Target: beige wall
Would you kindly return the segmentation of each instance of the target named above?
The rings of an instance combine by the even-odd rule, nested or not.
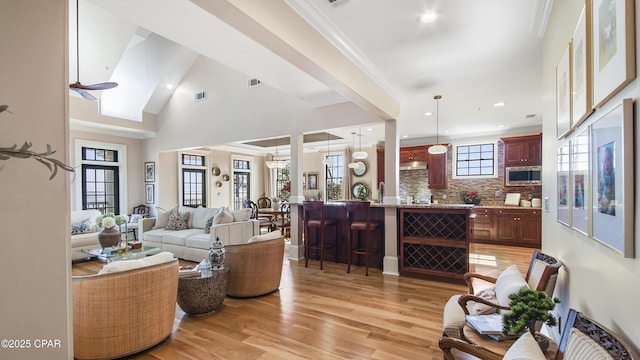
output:
[[[31,348],[15,349],[0,348],[0,359],[72,359],[70,284],[69,195],[69,174],[63,171],[50,181],[47,168],[33,159],[11,159],[0,163],[0,202],[2,209],[0,219],[0,319],[0,339],[19,339],[31,341]],[[0,104],[8,104],[13,114],[0,113],[0,148],[27,140],[33,143],[32,151],[44,152],[48,143],[57,151],[53,158],[65,161],[68,153],[67,87],[67,24],[68,0],[25,0],[0,2],[0,33],[2,37],[2,50],[0,56]],[[59,340],[60,346],[51,348],[36,347],[35,339]]]
[[[142,140],[116,136],[105,135],[89,132],[71,131],[69,145],[70,164],[77,167],[79,163],[75,157],[76,153],[75,148],[75,144],[76,140],[82,140],[121,145],[125,146],[127,150],[127,178],[126,182],[127,194],[126,204],[120,204],[127,210],[126,214],[129,214],[134,206],[141,204],[146,204],[145,190],[144,165],[142,149]],[[75,210],[76,198],[80,195],[75,192],[76,186],[71,186],[71,204],[72,210]],[[78,169],[77,178],[75,181],[80,181],[81,171]]]
[[[640,296],[640,288],[638,284],[640,277],[640,228],[636,226],[635,233],[636,258],[627,259],[596,241],[556,222],[556,151],[558,143],[555,139],[556,130],[555,115],[555,69],[562,52],[570,41],[584,2],[579,0],[556,1],[545,34],[543,56],[544,107],[543,140],[543,178],[544,182],[543,197],[550,198],[550,211],[543,213],[543,230],[542,243],[543,251],[559,258],[564,264],[555,294],[564,301],[560,305],[560,314],[565,314],[569,306],[583,312],[605,326],[635,343],[636,348],[640,347],[640,313],[637,307],[637,300]],[[620,103],[623,98],[634,98],[636,117],[638,113],[637,95],[640,91],[638,81],[634,80],[599,110],[595,111],[587,121],[587,125]],[[638,210],[638,200],[630,193],[625,201],[634,201]],[[640,157],[635,151],[635,167],[639,167]],[[636,214],[631,220],[637,224],[640,212],[636,210]],[[640,178],[636,177],[635,188],[640,190]],[[640,128],[636,127],[633,135],[638,139]],[[635,19],[639,18],[640,7],[636,7]],[[636,40],[636,50],[640,49]],[[636,31],[636,39],[640,38]],[[637,51],[636,58],[640,59]]]

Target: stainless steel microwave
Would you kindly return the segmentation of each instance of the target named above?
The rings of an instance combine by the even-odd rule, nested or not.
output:
[[[522,167],[507,167],[505,170],[505,186],[541,186],[541,166],[524,166]]]

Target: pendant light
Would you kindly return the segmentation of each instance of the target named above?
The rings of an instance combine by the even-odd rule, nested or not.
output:
[[[276,138],[276,148],[275,153],[272,158],[272,159],[265,162],[265,165],[270,169],[284,169],[286,166],[286,160],[283,160],[279,158],[278,151],[278,138]]]
[[[353,161],[348,164],[348,168],[354,169],[359,167],[360,163],[358,162]],[[350,133],[352,134],[353,142],[352,140],[354,150],[355,148],[355,132]],[[355,157],[355,152],[353,155],[354,159]]]
[[[364,151],[362,151],[361,144],[361,138],[362,136],[361,129],[359,129],[359,151],[353,153],[352,158],[360,160],[365,159],[368,157],[368,153]]]
[[[441,95],[437,95],[433,97],[436,101],[436,145],[433,145],[428,148],[428,153],[434,155],[439,154],[443,154],[447,152],[447,146],[440,144],[439,143],[439,101],[442,97]]]
[[[331,134],[327,133],[327,153],[326,157],[322,160],[323,165],[327,166],[331,166],[334,163],[332,158],[330,157],[329,156],[329,139],[330,135]]]

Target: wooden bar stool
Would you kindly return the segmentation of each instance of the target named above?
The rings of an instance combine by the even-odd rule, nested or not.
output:
[[[336,263],[337,261],[337,230],[336,221],[332,219],[326,219],[324,216],[324,201],[303,201],[304,232],[305,254],[305,266],[307,268],[311,250],[315,250],[320,252],[320,269],[323,269],[324,250],[327,249],[336,248]],[[333,243],[325,243],[324,238],[325,229],[331,226],[334,227],[335,234]],[[314,230],[316,235],[316,239],[315,243],[311,244],[309,233],[310,228]]]
[[[365,255],[365,275],[368,276],[369,254],[376,255],[378,251],[372,240],[372,232],[379,228],[380,222],[371,221],[370,201],[346,201],[347,215],[347,223],[350,229],[348,239],[348,262],[347,273],[350,273],[352,261],[352,256],[355,255],[357,260],[358,255]],[[359,239],[359,232],[366,231],[364,239]]]

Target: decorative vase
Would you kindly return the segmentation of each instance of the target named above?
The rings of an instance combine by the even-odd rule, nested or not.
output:
[[[120,242],[121,238],[120,231],[118,227],[114,227],[110,228],[106,228],[99,232],[98,236],[99,242],[102,248],[108,248],[116,245]]]
[[[272,201],[272,209],[275,210],[280,210],[280,201],[278,200],[276,201]]]
[[[224,262],[226,249],[224,248],[224,244],[220,241],[219,237],[216,237],[216,240],[211,244],[209,252],[209,256],[212,270],[224,270]]]

